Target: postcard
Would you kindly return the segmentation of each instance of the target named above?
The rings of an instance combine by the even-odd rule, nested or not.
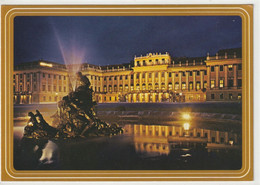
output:
[[[1,13],[2,23],[2,61],[1,65],[2,89],[1,135],[2,139],[2,180],[7,181],[128,181],[236,181],[253,180],[253,59],[252,41],[253,37],[253,5],[113,5],[59,6],[51,5],[19,6],[3,5]]]

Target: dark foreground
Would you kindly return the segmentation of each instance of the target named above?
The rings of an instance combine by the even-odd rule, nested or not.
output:
[[[22,138],[23,130],[25,125],[22,117],[27,110],[31,109],[36,109],[35,106],[16,106],[14,112],[20,118],[15,120],[14,133],[14,167],[18,170],[233,170],[241,168],[241,104],[237,104],[233,103],[229,104],[224,103],[200,104],[168,104],[120,104],[102,104],[97,106],[98,113],[99,117],[106,121],[117,122],[124,128],[124,134],[110,137],[97,137],[60,140],[44,140],[38,141]],[[40,105],[36,108],[50,116],[55,106]],[[190,118],[182,118],[183,112],[189,112]],[[188,123],[189,128],[183,126]],[[223,109],[228,110],[223,113]]]

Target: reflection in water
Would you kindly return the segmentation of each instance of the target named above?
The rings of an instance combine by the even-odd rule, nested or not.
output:
[[[238,137],[236,133],[221,131],[198,128],[194,128],[190,129],[190,123],[184,123],[183,127],[179,126],[153,125],[141,125],[143,124],[126,125],[125,128],[126,133],[134,136],[135,149],[137,153],[147,154],[148,156],[163,155],[169,155],[171,151],[177,148],[188,148],[192,149],[202,147],[206,149],[210,152],[211,150],[226,149],[238,149],[241,147],[238,141]],[[187,153],[184,155],[180,155],[183,157],[189,157],[192,155]]]
[[[124,135],[109,137],[98,137],[70,140],[54,141],[56,140],[36,140],[25,138],[19,138],[20,134],[15,132],[22,132],[22,129],[14,129],[14,165],[16,170],[50,170],[48,169],[74,170],[147,170],[151,169],[156,170],[187,170],[210,169],[241,169],[241,139],[237,133],[200,128],[195,128],[187,121],[189,125],[185,124],[176,126],[170,125],[128,124],[124,126]]]

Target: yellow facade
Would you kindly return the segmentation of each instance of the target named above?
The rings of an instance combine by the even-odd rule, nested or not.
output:
[[[94,94],[95,101],[104,103],[115,102],[191,102],[218,101],[240,101],[242,97],[241,91],[242,83],[242,58],[230,49],[222,56],[207,57],[187,58],[172,58],[168,53],[164,54],[159,53],[150,53],[145,56],[135,57],[133,64],[125,64],[105,66],[99,66],[88,64],[81,64],[80,71],[89,78]],[[69,92],[69,79],[68,70],[64,65],[51,62],[41,61],[25,63],[15,67],[14,76],[14,103],[45,103],[56,102]],[[232,55],[228,55],[228,53],[232,52]]]

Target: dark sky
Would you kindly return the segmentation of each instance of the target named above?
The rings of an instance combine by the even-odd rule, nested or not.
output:
[[[41,59],[61,63],[72,60],[86,62],[93,64],[100,65],[128,63],[136,56],[144,55],[150,52],[155,52],[162,53],[169,52],[172,57],[179,57],[183,56],[192,57],[206,56],[208,51],[212,56],[220,49],[236,48],[242,46],[242,25],[240,17],[228,16],[171,16],[167,17],[163,16],[133,17],[35,17],[26,17],[20,16],[15,18],[14,25],[14,55],[15,65],[24,62],[29,62]]]

